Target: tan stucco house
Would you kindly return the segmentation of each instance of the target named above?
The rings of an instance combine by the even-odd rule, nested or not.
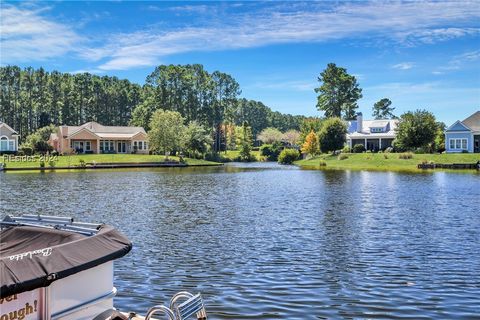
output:
[[[7,152],[16,152],[18,149],[18,142],[19,134],[12,128],[5,123],[0,121],[0,153]]]
[[[148,153],[147,135],[143,127],[121,126],[105,126],[95,122],[88,122],[80,126],[67,126],[63,125],[58,128],[56,133],[52,133],[48,142],[53,148],[61,154],[78,153],[140,153],[144,154]]]

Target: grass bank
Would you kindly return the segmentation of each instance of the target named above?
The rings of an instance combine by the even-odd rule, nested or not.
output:
[[[412,158],[408,159],[400,159],[400,153],[360,153],[358,154],[344,154],[344,156],[336,156],[328,154],[322,155],[311,159],[295,161],[295,164],[301,167],[309,169],[334,169],[357,170],[397,171],[402,171],[421,172],[422,170],[418,169],[417,165],[423,162],[446,163],[474,163],[480,160],[480,154],[412,154]]]
[[[221,152],[219,153],[222,159],[222,161],[227,162],[236,162],[240,161],[240,151],[236,150],[227,150],[227,152]],[[261,158],[260,151],[251,151],[251,154],[255,157],[256,161],[261,161]]]
[[[45,162],[45,167],[50,168],[50,160],[53,161],[54,167],[75,167],[80,166],[82,162],[87,163],[95,163],[99,164],[106,163],[132,163],[155,162],[165,162],[165,156],[159,155],[122,154],[88,154],[86,155],[72,155],[52,157],[47,157],[43,159],[39,156],[24,158],[20,157],[12,158],[7,155],[1,157],[1,162],[6,164],[6,168],[39,168],[42,160]],[[218,163],[199,159],[184,158],[186,164],[190,166],[201,165],[213,165]],[[178,161],[179,157],[169,157],[170,160]]]

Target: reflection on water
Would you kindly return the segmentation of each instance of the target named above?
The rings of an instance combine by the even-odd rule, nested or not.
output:
[[[220,168],[152,169],[32,174],[0,174],[2,214],[36,213],[74,216],[81,220],[100,221],[117,226],[135,243],[132,253],[116,262],[117,307],[144,313],[152,305],[166,302],[176,291],[185,290],[204,293],[211,319],[254,319],[393,318],[411,319],[444,318],[476,318],[480,313],[480,182],[479,176],[453,173],[407,174],[386,172],[312,171],[270,164],[230,165]]]

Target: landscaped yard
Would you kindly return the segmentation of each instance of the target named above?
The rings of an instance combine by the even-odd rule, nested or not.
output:
[[[220,155],[225,158],[226,158],[230,161],[238,161],[238,159],[240,156],[240,151],[236,150],[227,150],[227,152],[221,152]],[[251,151],[251,153],[256,159],[256,161],[260,161],[261,160],[260,151]]]
[[[104,163],[124,163],[147,162],[161,162],[165,161],[165,156],[161,155],[122,154],[88,154],[84,155],[77,155],[52,157],[55,168],[56,167],[80,166],[82,160],[86,163],[91,163],[96,162],[97,164]],[[5,155],[1,158],[1,162],[6,164],[7,168],[27,167],[38,168],[40,165],[42,159],[38,156],[26,158],[26,157],[9,158],[14,156]],[[189,165],[197,165],[214,164],[214,162],[196,159],[184,158],[185,162]],[[51,167],[47,157],[45,160],[45,167]],[[168,159],[178,161],[178,157],[174,157],[170,156]],[[18,161],[12,161],[16,158]]]
[[[480,154],[469,154],[465,153],[457,154],[413,154],[411,159],[399,159],[399,153],[360,153],[356,154],[345,154],[348,158],[341,160],[341,157],[328,154],[323,155],[307,160],[301,160],[294,163],[302,167],[314,169],[314,168],[337,169],[368,170],[395,171],[419,171],[416,166],[422,162],[447,163],[474,163],[480,160]],[[323,162],[327,166],[322,166]]]

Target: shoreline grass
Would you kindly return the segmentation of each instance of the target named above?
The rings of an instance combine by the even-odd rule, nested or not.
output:
[[[305,169],[330,170],[356,170],[379,171],[397,171],[420,172],[449,171],[468,171],[479,172],[475,170],[463,170],[441,169],[427,170],[418,169],[417,165],[423,162],[444,163],[475,163],[480,160],[480,154],[469,154],[465,153],[457,154],[411,154],[411,158],[401,159],[402,157],[405,158],[404,154],[398,153],[348,153],[341,157],[337,155],[324,154],[311,159],[300,160],[293,163]]]
[[[83,154],[81,155],[71,155],[52,157],[45,159],[53,159],[54,167],[50,166],[49,161],[45,161],[45,168],[55,169],[55,167],[80,167],[82,159],[86,163],[91,163],[96,162],[97,164],[106,163],[131,163],[154,162],[164,162],[166,157],[162,155],[123,154]],[[10,161],[10,155],[5,155],[0,158],[1,162],[6,164],[6,168],[39,168],[42,159],[36,155],[34,159],[30,158],[31,161]],[[185,162],[188,166],[203,165],[209,165],[218,164],[218,163],[201,159],[184,158]],[[168,159],[178,161],[179,157],[169,156]],[[15,158],[19,159],[20,157]]]

